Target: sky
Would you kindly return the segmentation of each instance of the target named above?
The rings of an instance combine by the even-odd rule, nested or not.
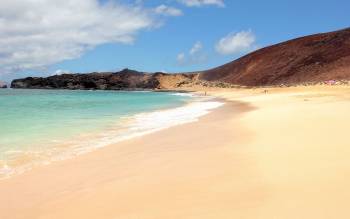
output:
[[[247,0],[84,0],[1,0],[0,9],[0,80],[9,82],[13,79],[30,76],[47,76],[56,74],[76,72],[82,73],[98,71],[118,71],[125,68],[148,72],[187,72],[209,69],[229,62],[257,49],[294,38],[315,33],[332,31],[350,27],[350,0],[277,0],[254,1]]]

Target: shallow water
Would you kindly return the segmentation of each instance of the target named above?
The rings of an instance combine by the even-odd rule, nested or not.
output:
[[[220,103],[186,94],[158,92],[94,91],[48,90],[23,90],[5,89],[0,91],[0,175],[7,175],[25,170],[35,164],[74,156],[78,154],[90,151],[102,146],[178,124],[194,120],[213,108],[218,107]]]

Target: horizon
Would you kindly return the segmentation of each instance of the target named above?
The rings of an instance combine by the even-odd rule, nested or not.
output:
[[[158,72],[171,73],[200,71],[210,69],[230,62],[257,49],[299,37],[342,29],[349,27],[349,18],[346,11],[350,3],[345,1],[339,1],[330,5],[325,1],[311,1],[300,7],[301,1],[286,1],[282,4],[275,1],[251,4],[247,2],[220,0],[169,0],[165,1],[115,0],[71,0],[66,2],[54,1],[29,2],[13,1],[6,1],[0,5],[0,80],[10,84],[12,79],[30,76],[43,77],[61,73],[116,72],[126,68],[144,72]],[[266,16],[265,11],[271,11]]]

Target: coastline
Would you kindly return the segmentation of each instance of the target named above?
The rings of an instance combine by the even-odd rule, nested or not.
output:
[[[18,175],[42,165],[48,165],[54,162],[60,161],[68,159],[72,159],[83,154],[92,152],[101,148],[137,137],[142,136],[178,125],[197,121],[200,117],[205,115],[214,109],[223,105],[223,101],[219,101],[218,98],[210,97],[205,97],[185,91],[165,91],[174,96],[183,96],[188,99],[179,105],[172,107],[169,106],[138,113],[132,114],[118,118],[114,125],[109,124],[108,129],[94,133],[82,133],[81,136],[71,139],[54,146],[52,149],[48,148],[47,151],[35,152],[32,160],[27,153],[17,157],[16,160],[11,160],[8,167],[5,159],[3,168],[0,168],[0,180],[8,178],[14,175]],[[54,149],[54,154],[50,151]],[[120,91],[124,93],[129,91]]]
[[[186,145],[181,145],[188,140],[183,133],[183,129],[190,129],[194,128],[198,130],[197,124],[204,122],[210,122],[215,128],[218,124],[212,118],[213,112],[200,118],[200,122],[194,122],[180,125],[159,131],[140,137],[124,141],[117,144],[105,147],[93,152],[81,155],[72,159],[53,163],[47,166],[38,167],[32,170],[5,180],[0,181],[0,207],[0,217],[9,218],[58,218],[62,217],[73,218],[76,213],[85,218],[97,218],[98,214],[105,215],[101,212],[85,212],[81,209],[74,213],[70,210],[62,212],[48,212],[42,211],[43,205],[50,205],[63,198],[63,203],[67,203],[66,207],[73,207],[66,201],[70,200],[71,195],[78,197],[85,191],[92,191],[96,188],[99,191],[115,181],[124,190],[124,182],[136,180],[135,184],[140,182],[138,178],[148,179],[143,173],[142,167],[148,167],[152,169],[160,164],[167,163],[167,159],[171,159],[170,163],[159,170],[154,169],[160,178],[166,170],[167,172],[171,164],[175,170],[179,171],[174,165],[177,161],[177,155],[182,154],[187,154],[186,162],[192,162],[188,152],[194,153],[201,150],[202,146],[192,145],[194,146],[186,149]],[[116,199],[105,206],[107,209],[99,209],[104,211],[111,208],[115,208],[114,201],[122,203],[119,195],[112,197]],[[159,183],[157,178],[151,179],[151,181],[142,183],[146,187]],[[228,109],[229,105],[225,105],[216,109],[215,112],[221,112]],[[197,133],[197,139],[201,138],[204,130]],[[121,195],[128,195],[118,189],[114,192],[121,192]],[[141,185],[130,185],[130,191],[134,186],[138,187]],[[153,170],[147,170],[147,175],[153,172]],[[165,176],[164,180],[173,180],[168,178],[170,176]],[[92,202],[96,204],[102,200],[97,200]],[[15,194],[22,194],[21,198]],[[163,136],[168,136],[171,138],[163,138]],[[175,145],[168,144],[171,142],[175,143]],[[54,211],[60,208],[54,207]],[[102,199],[107,198],[104,194]],[[180,136],[183,140],[179,141]],[[189,176],[190,172],[185,173]],[[205,128],[206,132],[210,130]],[[182,158],[182,162],[186,161]],[[42,194],[44,190],[46,194]]]
[[[7,218],[188,218],[348,218],[347,201],[350,196],[348,185],[350,181],[349,162],[350,150],[347,139],[347,126],[350,120],[348,113],[350,108],[350,87],[341,87],[314,86],[312,87],[280,88],[268,88],[268,94],[263,93],[264,89],[206,89],[210,95],[226,99],[226,104],[212,111],[195,122],[179,125],[140,137],[121,142],[75,158],[36,168],[25,173],[0,182],[0,218]]]

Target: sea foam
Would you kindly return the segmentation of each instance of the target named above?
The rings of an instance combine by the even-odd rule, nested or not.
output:
[[[223,105],[224,103],[215,100],[209,97],[202,97],[186,93],[177,93],[171,95],[183,95],[192,96],[191,101],[185,105],[168,109],[158,110],[126,116],[121,119],[114,125],[103,132],[92,135],[84,136],[80,139],[78,138],[65,143],[67,146],[56,148],[41,154],[36,154],[33,150],[33,156],[42,158],[44,159],[36,159],[29,163],[16,167],[11,167],[5,163],[0,166],[0,178],[5,178],[15,174],[18,174],[32,168],[33,166],[50,164],[51,162],[73,158],[78,155],[93,151],[99,148],[137,137],[152,133],[178,125],[197,121],[201,117],[209,113],[210,111]],[[30,155],[27,152],[26,156]]]
[[[160,110],[146,113],[140,113],[132,116],[124,117],[124,121],[120,124],[118,124],[116,128],[109,131],[100,136],[94,141],[82,143],[80,146],[76,147],[75,153],[78,154],[85,153],[108,145],[113,144],[133,138],[138,137],[178,125],[198,121],[199,118],[209,113],[210,111],[225,104],[222,102],[210,100],[208,98],[204,101],[202,100],[191,102],[184,106],[178,107],[171,109]]]

